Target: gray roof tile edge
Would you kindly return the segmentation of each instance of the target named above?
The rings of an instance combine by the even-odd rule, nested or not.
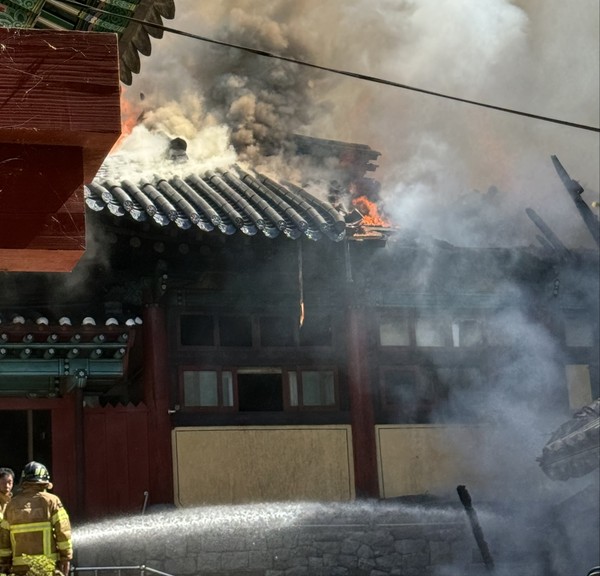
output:
[[[152,181],[145,180],[135,183],[129,180],[116,181],[108,179],[95,180],[84,187],[86,204],[91,210],[99,212],[105,209],[117,217],[129,216],[136,221],[150,220],[163,227],[172,223],[182,229],[196,227],[208,232],[216,228],[228,235],[239,232],[251,236],[260,231],[268,238],[275,238],[281,233],[292,239],[304,237],[315,241],[324,238],[337,242],[344,238],[346,232],[343,216],[330,204],[313,196],[299,186],[279,183],[259,173],[253,174],[236,166],[228,170],[209,171],[202,175],[191,173],[184,178],[155,176]]]

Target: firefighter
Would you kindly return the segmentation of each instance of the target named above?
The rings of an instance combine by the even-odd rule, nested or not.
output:
[[[12,490],[14,482],[14,473],[12,469],[4,467],[0,468],[0,521],[2,520],[5,509],[12,496]]]
[[[0,527],[0,572],[18,574],[24,574],[30,569],[25,556],[45,556],[63,574],[67,576],[73,554],[70,519],[59,497],[46,491],[52,488],[48,471],[43,464],[33,461],[25,466],[22,473],[19,492],[8,502]]]

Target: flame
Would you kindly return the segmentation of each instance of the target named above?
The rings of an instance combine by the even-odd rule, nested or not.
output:
[[[376,203],[371,201],[364,195],[351,200],[353,205],[363,216],[362,224],[366,226],[390,227],[389,221],[381,215],[379,213],[378,207]]]
[[[121,134],[111,150],[111,153],[119,149],[125,139],[131,132],[138,123],[143,111],[137,107],[129,100],[125,96],[125,92],[122,88],[120,96],[121,122]]]

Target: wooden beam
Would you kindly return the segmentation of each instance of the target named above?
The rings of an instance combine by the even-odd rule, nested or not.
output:
[[[31,271],[70,271],[84,252],[85,227],[83,193],[83,185],[91,181],[121,133],[118,47],[116,34],[69,31],[56,31],[0,28],[0,102],[3,112],[0,116],[0,270]]]
[[[41,144],[75,146],[83,149],[83,170],[86,183],[92,179],[121,132],[120,105],[117,34],[83,32],[10,29],[0,28],[0,101],[3,113],[0,117],[0,142],[15,144]]]
[[[150,443],[150,501],[154,504],[169,504],[173,502],[173,485],[171,476],[167,474],[153,474],[152,470],[158,470],[166,462],[172,462],[171,437],[171,425],[169,413],[170,404],[169,395],[169,371],[164,351],[168,345],[167,341],[166,314],[164,309],[157,304],[150,303],[145,305],[143,314],[144,380],[144,401],[148,407],[148,435]]]

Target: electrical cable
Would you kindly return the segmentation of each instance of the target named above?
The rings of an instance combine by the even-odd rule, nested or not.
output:
[[[540,115],[450,95],[364,74],[334,68],[305,61],[273,53],[263,50],[212,39],[159,24],[123,15],[118,15],[120,18],[143,25],[159,29],[166,32],[246,52],[260,56],[271,58],[335,74],[424,94],[507,113],[571,127],[584,130],[600,133],[600,128],[584,124],[572,122]],[[66,4],[76,6],[84,10],[115,16],[115,13],[102,9],[93,7],[74,0],[60,0]]]

